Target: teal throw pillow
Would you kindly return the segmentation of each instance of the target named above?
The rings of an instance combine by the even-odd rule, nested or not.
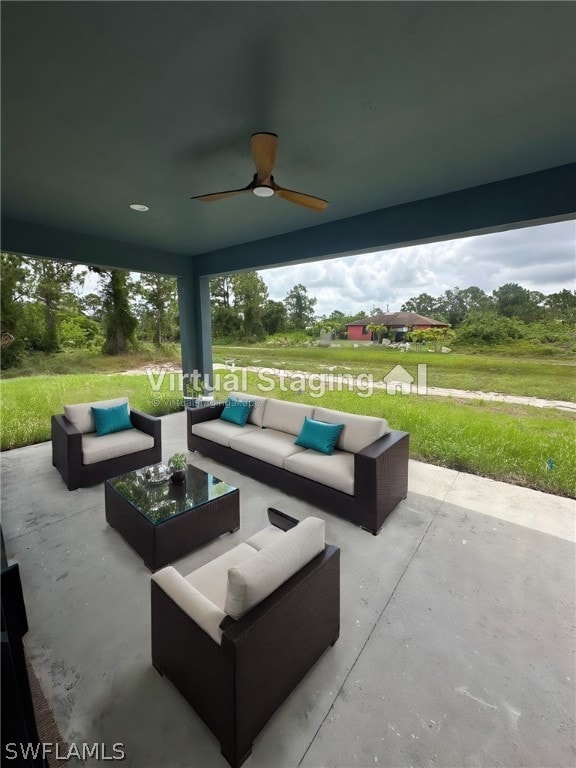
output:
[[[108,408],[99,408],[93,407],[91,408],[96,428],[96,436],[102,436],[108,434],[133,428],[129,414],[128,403]]]
[[[342,424],[331,424],[324,422],[315,420],[305,417],[304,424],[295,442],[296,445],[314,450],[328,455],[332,454],[344,425]]]
[[[240,426],[244,426],[246,423],[254,404],[252,401],[240,400],[230,397],[227,400],[226,405],[220,416],[221,419]]]

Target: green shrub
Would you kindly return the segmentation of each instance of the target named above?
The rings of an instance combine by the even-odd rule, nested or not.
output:
[[[520,320],[487,313],[470,316],[457,330],[457,342],[489,344],[501,343],[508,340],[515,340],[524,338],[526,326]]]

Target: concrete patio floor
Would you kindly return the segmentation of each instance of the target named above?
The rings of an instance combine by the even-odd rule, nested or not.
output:
[[[326,539],[341,548],[341,634],[263,730],[246,767],[305,766],[423,766],[434,768],[469,766],[573,766],[576,762],[574,742],[575,688],[575,505],[574,501],[411,461],[408,498],[392,513],[377,537],[197,454],[189,454],[192,462],[240,488],[242,527],[174,563],[179,572],[188,573],[266,525],[266,507],[274,506],[300,518],[314,513],[326,519]],[[9,557],[20,564],[30,628],[24,645],[50,702],[65,741],[77,743],[125,744],[125,765],[137,768],[226,768],[215,739],[172,685],[152,668],[150,659],[149,572],[137,554],[105,521],[103,486],[68,492],[51,462],[51,447],[48,442],[2,454],[2,523]],[[163,417],[163,458],[185,447],[185,414]]]

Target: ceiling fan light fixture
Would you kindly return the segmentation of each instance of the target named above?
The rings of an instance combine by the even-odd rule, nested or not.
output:
[[[269,197],[274,195],[274,190],[271,186],[265,185],[257,185],[252,188],[253,194],[259,197]]]
[[[252,181],[245,187],[201,195],[195,195],[191,199],[206,202],[214,202],[242,194],[252,193],[258,197],[268,197],[276,196],[288,202],[297,204],[318,212],[324,210],[328,205],[328,201],[300,192],[279,186],[272,175],[275,163],[278,140],[277,134],[260,132],[252,135],[251,141],[252,155],[256,171],[253,176]]]
[[[140,212],[145,212],[149,210],[149,207],[143,204],[139,204],[135,203],[129,206],[131,209]]]

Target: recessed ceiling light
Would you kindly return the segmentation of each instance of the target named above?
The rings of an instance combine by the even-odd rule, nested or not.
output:
[[[149,207],[145,205],[141,204],[131,204],[130,207],[133,210],[140,212],[145,212],[149,210]]]

